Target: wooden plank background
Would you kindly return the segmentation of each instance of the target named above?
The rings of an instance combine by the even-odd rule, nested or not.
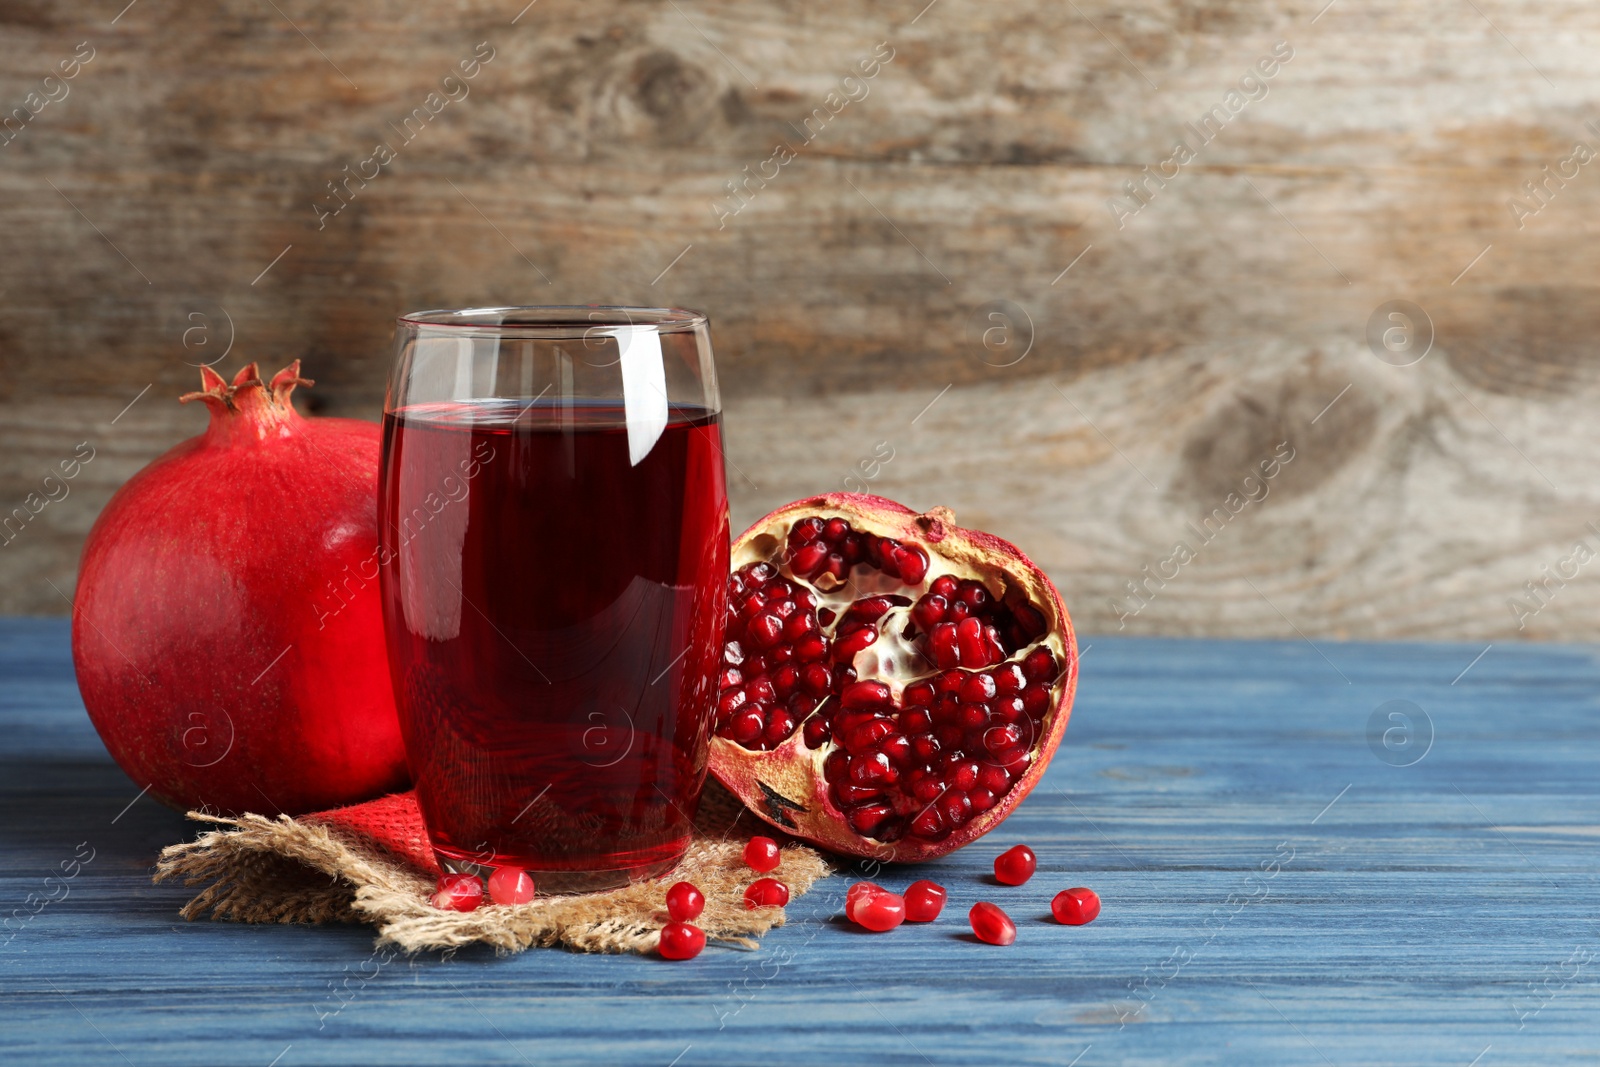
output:
[[[1600,149],[1595,98],[1600,11],[1585,3],[1517,0],[1171,0],[793,4],[762,0],[467,0],[447,7],[395,0],[342,9],[291,0],[0,2],[0,117],[13,115],[0,156],[0,511],[20,506],[86,440],[96,457],[0,551],[0,612],[64,612],[82,536],[116,484],[204,421],[175,403],[203,360],[306,361],[315,411],[375,419],[396,311],[487,302],[671,302],[710,310],[724,389],[736,526],[795,496],[839,486],[887,450],[869,488],[921,508],[939,503],[1026,546],[1056,577],[1083,630],[1175,634],[1597,639],[1600,493],[1591,470],[1600,440],[1593,229],[1600,178],[1573,150]],[[1424,308],[1434,341],[1419,363],[1398,368],[1374,355],[1368,319],[1395,299]],[[329,184],[361,169],[381,142],[395,155],[331,218]],[[1209,543],[1190,531],[1236,492],[1268,493],[1216,519]],[[1294,457],[1262,486],[1242,480],[1286,442]],[[766,170],[734,215],[725,184]],[[470,81],[442,81],[473,55],[488,57]],[[1219,115],[1204,146],[1185,125]],[[1168,164],[1183,135],[1198,155]]]

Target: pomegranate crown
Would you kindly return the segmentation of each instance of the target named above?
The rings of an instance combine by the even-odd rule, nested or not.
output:
[[[253,362],[241,369],[230,384],[209,367],[201,366],[202,390],[181,395],[180,402],[203,401],[211,411],[211,432],[229,432],[242,425],[250,435],[260,439],[285,432],[300,418],[289,399],[296,385],[312,386],[315,382],[300,376],[300,362],[297,358],[267,381],[261,377],[258,364]]]

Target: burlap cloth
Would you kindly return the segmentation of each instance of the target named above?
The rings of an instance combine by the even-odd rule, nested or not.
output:
[[[298,817],[246,814],[234,819],[190,811],[189,819],[220,827],[162,851],[154,880],[181,879],[186,885],[206,885],[180,912],[189,921],[202,917],[254,923],[360,923],[377,928],[379,946],[392,945],[404,951],[450,950],[481,941],[503,952],[518,952],[533,946],[561,946],[587,952],[653,952],[666,919],[664,889],[677,880],[692,881],[706,895],[705,911],[696,922],[710,938],[754,947],[754,939],[785,920],[783,907],[745,908],[743,889],[760,875],[743,864],[742,847],[753,833],[772,833],[713,780],[707,784],[690,850],[676,870],[660,879],[602,893],[545,897],[517,906],[486,905],[471,913],[438,910],[429,903],[439,873],[413,793],[398,794],[355,806]],[[788,843],[776,876],[796,899],[832,870],[819,852],[798,843]]]

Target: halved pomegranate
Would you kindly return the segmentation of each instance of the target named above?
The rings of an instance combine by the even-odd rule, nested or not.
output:
[[[777,509],[734,542],[726,643],[710,758],[711,771],[755,813],[791,834],[837,852],[911,862],[947,854],[996,827],[1039,780],[1066,727],[1077,680],[1077,656],[1070,619],[1053,584],[1019,549],[995,536],[956,527],[950,510],[936,507],[922,516],[884,497],[840,493],[808,498]]]

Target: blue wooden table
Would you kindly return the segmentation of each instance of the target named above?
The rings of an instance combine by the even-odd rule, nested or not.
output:
[[[149,883],[156,851],[191,832],[181,818],[138,794],[101,749],[75,694],[63,621],[7,620],[0,630],[0,914],[19,914],[50,872],[77,869],[65,897],[12,926],[0,955],[0,1044],[6,1063],[305,1065],[312,1064],[1043,1064],[1593,1064],[1600,1059],[1600,775],[1600,662],[1582,647],[1482,646],[1087,639],[1079,701],[1064,745],[1041,786],[999,832],[954,858],[880,879],[897,888],[926,875],[951,889],[945,921],[880,937],[854,932],[838,917],[850,877],[824,880],[754,952],[712,947],[691,964],[535,950],[511,959],[469,950],[448,961],[374,956],[370,930],[185,923],[175,915],[185,890]],[[1012,948],[983,946],[966,934],[965,911],[976,898],[1000,901],[1019,923]],[[1060,888],[1083,884],[1102,894],[1102,918],[1083,929],[1048,922],[1048,900]],[[995,852],[1018,840],[1036,848],[1041,870],[1021,889],[995,886],[985,872]]]

